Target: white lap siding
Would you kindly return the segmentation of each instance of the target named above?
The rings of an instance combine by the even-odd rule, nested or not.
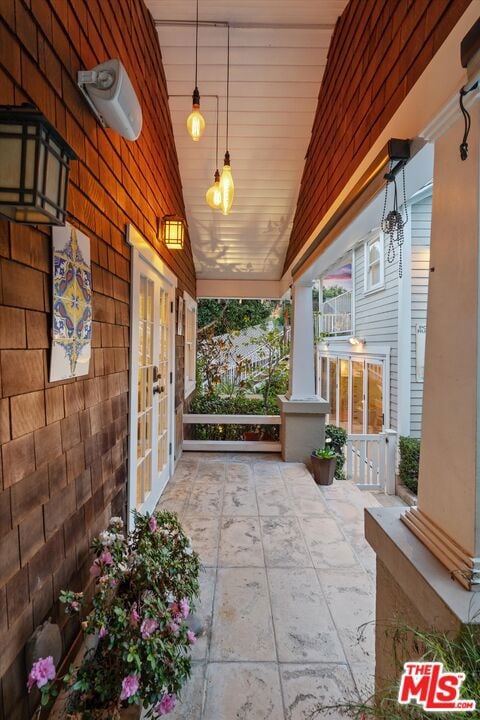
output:
[[[365,294],[365,251],[363,243],[355,249],[355,335],[366,339],[365,350],[369,353],[374,353],[376,345],[387,345],[391,347],[390,364],[390,423],[386,417],[386,423],[393,429],[397,429],[398,407],[398,258],[398,249],[396,250],[394,263],[389,264],[386,259],[388,242],[385,237],[385,249],[384,287],[372,293]]]
[[[432,200],[431,196],[422,200],[412,207],[411,294],[412,292],[411,310],[412,353],[411,358],[411,427],[410,434],[414,437],[421,437],[421,431],[423,388],[423,382],[417,382],[416,375],[416,323],[427,323],[427,315],[428,284],[430,269],[430,245]]]

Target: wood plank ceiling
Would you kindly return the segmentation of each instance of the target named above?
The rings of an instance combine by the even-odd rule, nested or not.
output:
[[[348,0],[199,0],[199,20],[230,24],[230,99],[229,146],[235,189],[234,206],[228,217],[208,207],[204,193],[212,183],[215,169],[216,101],[215,95],[219,96],[219,169],[221,173],[225,149],[227,29],[224,25],[203,25],[199,26],[198,85],[201,96],[201,108],[207,124],[204,136],[195,144],[186,131],[186,119],[191,110],[191,96],[194,87],[195,43],[195,0],[146,0],[157,25],[170,98],[170,106],[197,275],[206,279],[255,279],[276,280],[280,278],[290,234],[304,162],[329,45],[335,23]],[[184,21],[183,25],[166,21]]]

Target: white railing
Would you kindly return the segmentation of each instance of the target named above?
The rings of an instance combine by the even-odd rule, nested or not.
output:
[[[353,331],[352,312],[352,291],[347,291],[335,297],[324,301],[320,313],[316,316],[318,319],[318,328],[315,328],[315,336],[322,334],[331,335],[339,335],[351,333]]]
[[[271,440],[197,440],[183,439],[183,449],[187,451],[209,451],[232,452],[281,452],[281,442]],[[196,414],[190,413],[183,416],[183,422],[187,425],[197,424],[202,425],[250,425],[254,426],[275,425],[281,425],[281,415],[268,415]]]
[[[360,488],[384,490],[388,494],[395,494],[396,435],[394,431],[388,430],[383,433],[366,435],[349,435],[346,443],[347,478],[356,483]]]

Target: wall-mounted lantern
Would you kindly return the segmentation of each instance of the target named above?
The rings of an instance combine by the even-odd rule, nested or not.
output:
[[[77,159],[77,155],[42,114],[31,105],[20,106],[0,106],[0,213],[10,221],[24,224],[65,225],[69,167],[70,160]]]
[[[165,215],[161,221],[161,238],[167,248],[174,250],[179,250],[183,249],[184,245],[185,225],[184,221],[181,217],[174,215]]]

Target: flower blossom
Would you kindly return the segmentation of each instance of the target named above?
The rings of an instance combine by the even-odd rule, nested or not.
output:
[[[130,624],[133,626],[137,626],[140,619],[140,616],[137,611],[137,603],[134,603],[131,610],[130,615]]]
[[[113,558],[110,552],[111,551],[108,551],[104,550],[101,554],[99,558],[100,563],[104,565],[110,566],[113,565]]]
[[[154,709],[155,713],[159,716],[163,716],[168,714],[175,708],[176,702],[176,694],[169,694],[165,693]]]
[[[102,531],[99,535],[99,539],[101,543],[104,547],[108,547],[112,546],[117,539],[117,534],[106,530]]]
[[[157,529],[157,521],[154,515],[152,515],[149,520],[148,523],[149,528],[153,534]]]
[[[187,633],[187,639],[190,645],[194,645],[195,644],[197,640],[196,636],[194,632],[190,630],[188,630]]]
[[[132,674],[123,678],[122,683],[122,688],[120,696],[120,700],[123,701],[134,695],[138,691],[139,687],[139,679],[138,675]]]
[[[47,683],[55,678],[56,672],[52,656],[48,656],[44,658],[40,658],[33,664],[28,677],[27,687],[29,692],[35,684],[39,688],[43,688]]]
[[[168,628],[172,633],[176,633],[179,629],[179,625],[176,622],[172,621],[168,624]]]
[[[185,620],[188,616],[190,611],[190,607],[188,599],[185,597],[180,600],[180,601],[179,605],[181,614]]]
[[[115,530],[119,530],[123,529],[124,525],[124,523],[121,517],[117,516],[113,516],[110,520],[109,525],[115,529]]]
[[[140,628],[141,634],[143,639],[148,639],[153,633],[157,629],[158,625],[157,621],[151,618],[145,618],[142,623]]]
[[[101,574],[101,570],[97,561],[95,560],[92,564],[89,571],[91,576],[94,577],[99,577]]]
[[[108,634],[108,630],[103,624],[99,631],[99,638],[103,638],[107,636]]]

